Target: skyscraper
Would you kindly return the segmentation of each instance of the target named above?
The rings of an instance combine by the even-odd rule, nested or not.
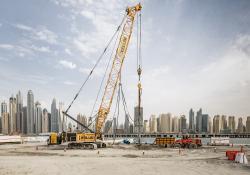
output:
[[[221,118],[221,130],[226,130],[227,128],[227,116],[226,115],[222,115]]]
[[[2,114],[2,133],[5,134],[10,134],[10,123],[9,114],[6,112]]]
[[[215,115],[213,119],[213,133],[215,134],[219,134],[221,129],[221,120],[220,115]]]
[[[85,115],[79,114],[77,116],[77,120],[84,125],[87,126],[87,117]],[[78,130],[82,131],[82,130],[86,129],[77,123],[77,126]]]
[[[179,119],[176,115],[174,118],[173,116],[172,123],[172,132],[177,133],[178,133],[180,129],[179,128]]]
[[[235,117],[233,116],[229,116],[228,119],[228,129],[232,130],[231,131],[231,133],[235,133]]]
[[[157,120],[155,115],[151,115],[149,121],[150,133],[156,133],[157,131]]]
[[[248,116],[246,122],[246,133],[250,133],[250,116]]]
[[[51,132],[51,113],[48,113],[48,132]],[[72,128],[72,127],[71,126],[71,128]]]
[[[180,125],[179,129],[180,127],[180,132],[185,133],[187,128],[187,124],[185,115],[181,115],[180,119],[179,120],[179,127]]]
[[[35,104],[35,133],[38,134],[42,132],[42,110],[40,102],[37,101]]]
[[[0,123],[0,133],[3,133],[3,128],[4,126],[3,121],[3,117],[6,112],[7,114],[7,104],[4,102],[2,102],[1,104],[1,108]]]
[[[67,131],[67,121],[66,117],[63,113],[64,105],[64,103],[60,102],[59,105],[59,121],[58,119],[59,130],[60,132],[65,131]],[[87,123],[86,124],[87,126]]]
[[[172,130],[172,117],[170,113],[166,113],[168,114],[160,114],[159,119],[160,117],[160,131],[163,133],[170,133]]]
[[[208,133],[209,131],[209,115],[207,114],[202,114],[202,132],[204,133]]]
[[[20,91],[19,90],[17,96],[16,94],[17,106],[16,121],[16,127],[17,133],[22,133],[23,121],[23,101],[22,96]]]
[[[23,134],[27,134],[27,122],[28,124],[27,117],[27,106],[25,106],[25,108],[24,106],[22,110],[23,112],[22,127],[22,132]]]
[[[124,126],[124,130],[125,134],[128,134],[129,132],[129,114],[125,114],[125,119]]]
[[[149,121],[148,120],[144,120],[143,129],[143,133],[149,133],[150,129],[149,128]]]
[[[137,105],[134,109],[134,133],[142,133],[143,131],[143,109],[141,106],[139,110],[139,108]]]
[[[160,125],[161,125],[160,121],[160,117],[158,117],[156,118],[157,124],[157,132],[160,133],[161,131]]]
[[[118,124],[116,118],[117,117],[114,117],[112,123],[112,134],[116,134],[116,130],[118,129]]]
[[[243,133],[243,127],[244,129],[243,120],[241,116],[239,119],[238,117],[238,124],[237,133]]]
[[[51,105],[51,132],[59,132],[58,119],[58,110],[56,106],[56,99],[54,98]]]
[[[48,112],[46,108],[43,109],[42,118],[42,133],[45,133],[49,132],[49,119]]]
[[[195,126],[194,113],[193,109],[191,108],[189,112],[189,131],[194,132],[195,130]]]
[[[197,110],[196,121],[196,131],[199,133],[201,133],[202,129],[202,109],[200,108],[198,112]]]
[[[16,128],[16,123],[17,125],[16,120],[16,113],[17,111],[16,106],[17,108],[16,102],[16,98],[13,97],[13,94],[11,98],[10,96],[9,103],[9,109],[10,125],[10,133],[12,134],[16,133],[17,129]]]
[[[32,90],[29,90],[27,96],[27,134],[33,134],[35,130],[34,129],[34,96]]]
[[[111,134],[112,132],[112,120],[107,120],[105,123],[104,129],[104,133],[107,134]]]

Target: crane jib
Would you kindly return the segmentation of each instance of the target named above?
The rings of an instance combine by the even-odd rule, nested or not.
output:
[[[101,137],[101,130],[107,116],[110,110],[110,109],[114,95],[114,94],[120,74],[123,63],[127,50],[129,42],[132,32],[134,20],[136,13],[141,10],[141,6],[142,5],[138,4],[137,5],[133,7],[127,8],[127,16],[121,34],[118,46],[113,62],[112,66],[107,82],[104,92],[104,94],[99,109],[95,127],[96,129],[96,137],[99,138]]]

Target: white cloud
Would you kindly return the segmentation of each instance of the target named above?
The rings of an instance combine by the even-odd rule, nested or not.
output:
[[[14,48],[14,46],[9,44],[0,44],[0,49],[10,50]]]
[[[53,32],[46,28],[48,27],[44,26],[40,26],[35,28],[22,24],[14,24],[14,25],[17,29],[22,30],[26,32],[30,32],[28,34],[30,38],[37,40],[48,42],[50,44],[57,44],[57,40],[58,36]]]
[[[93,72],[92,77],[100,77],[104,75],[104,69],[98,67],[97,66]],[[87,75],[90,73],[91,69],[87,68],[79,68],[79,72],[84,74]]]
[[[151,71],[150,70],[150,75],[153,77],[161,76],[162,75],[166,75],[166,72],[167,74],[170,70],[169,66],[167,65],[163,65],[165,66],[162,66],[158,68],[154,69]]]
[[[59,63],[61,65],[66,68],[71,69],[75,69],[76,68],[76,64],[73,63],[69,61],[64,60],[60,60]]]
[[[94,20],[95,16],[93,12],[87,10],[83,10],[81,13],[81,15],[82,15],[87,18],[91,20]]]
[[[63,84],[68,85],[75,85],[75,83],[71,81],[64,81]]]
[[[38,30],[33,33],[33,37],[34,39],[48,42],[50,44],[56,44],[57,42],[57,35],[53,32],[49,30],[45,27],[44,26],[39,30]]]
[[[71,56],[72,56],[72,53],[70,49],[67,48],[64,50],[65,52],[66,53]]]
[[[29,47],[35,51],[42,52],[47,52],[47,53],[51,52],[50,48],[48,46],[44,46],[38,47],[34,45],[31,45],[31,47]]]
[[[33,31],[35,30],[31,27],[23,24],[15,24],[14,26],[19,29],[22,30],[29,31]]]
[[[124,10],[128,4],[122,1],[116,2],[118,1],[111,0],[107,2],[103,1],[97,1],[93,4],[92,1],[87,0],[73,1],[63,0],[61,1],[53,1],[58,5],[69,8],[72,12],[72,16],[74,16],[74,19],[81,19],[85,18],[85,19],[90,21],[92,25],[91,26],[91,30],[88,30],[85,25],[77,23],[73,20],[71,24],[71,31],[76,35],[72,39],[74,45],[84,58],[90,58],[99,51],[103,49],[112,35],[115,31],[117,26],[122,19]]]

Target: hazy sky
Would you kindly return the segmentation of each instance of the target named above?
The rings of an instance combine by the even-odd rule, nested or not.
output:
[[[144,0],[142,4],[142,48],[143,68],[142,77],[144,118],[149,118],[150,114],[157,114],[170,112],[174,115],[187,114],[191,107],[196,111],[201,107],[203,111],[211,116],[215,114],[222,114],[240,116],[244,117],[250,115],[250,0],[209,0],[205,1],[195,0],[158,0],[150,1]],[[0,7],[0,101],[7,101],[11,94],[16,94],[19,89],[23,92],[25,106],[28,89],[32,89],[36,100],[40,101],[43,107],[50,109],[50,105],[54,97],[59,101],[63,101],[66,107],[86,77],[89,70],[93,65],[123,18],[126,6],[136,4],[138,1],[110,0],[95,1],[91,0],[27,0],[17,1],[1,0]],[[136,25],[134,31],[123,68],[122,82],[130,112],[133,115],[133,108],[137,103],[136,44]],[[74,114],[81,112],[88,116],[92,108],[109,55],[108,53],[98,67],[91,80],[83,90],[70,112]]]

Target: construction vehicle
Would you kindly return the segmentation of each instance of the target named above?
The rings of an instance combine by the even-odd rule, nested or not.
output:
[[[164,147],[173,147],[184,148],[188,148],[192,149],[193,148],[197,148],[201,146],[202,146],[201,139],[197,138],[190,138],[176,139],[173,137],[168,137],[164,138],[158,137],[160,138],[156,138],[154,143],[159,146]]]
[[[202,146],[201,139],[197,138],[183,138],[185,139],[180,139],[175,141],[175,147],[188,148],[193,149],[191,148],[195,148],[195,149]]]
[[[142,7],[140,3],[135,6],[127,8],[125,17],[122,22],[120,26],[119,25],[116,32],[117,34],[120,30],[122,28],[117,49],[113,60],[111,71],[110,71],[106,85],[99,109],[97,114],[95,126],[95,131],[93,131],[83,124],[76,120],[68,114],[69,109],[75,100],[78,96],[80,91],[87,81],[92,74],[96,66],[100,62],[99,58],[96,64],[90,72],[90,73],[71,103],[68,108],[64,113],[68,117],[84,127],[87,132],[70,133],[71,137],[68,137],[69,133],[51,133],[50,138],[49,136],[48,144],[52,145],[53,144],[63,144],[61,143],[67,144],[69,148],[91,148],[93,149],[97,147],[105,147],[106,145],[102,141],[102,135],[101,131],[108,114],[109,114],[112,102],[117,85],[121,75],[121,71],[125,56],[127,52],[128,47],[132,32],[134,21],[137,13],[140,12]],[[103,54],[101,56],[106,52],[108,45],[104,50]]]
[[[160,138],[156,138],[154,143],[159,146],[164,147],[173,147],[175,143],[175,138],[173,137],[167,137],[163,138],[159,137]]]

